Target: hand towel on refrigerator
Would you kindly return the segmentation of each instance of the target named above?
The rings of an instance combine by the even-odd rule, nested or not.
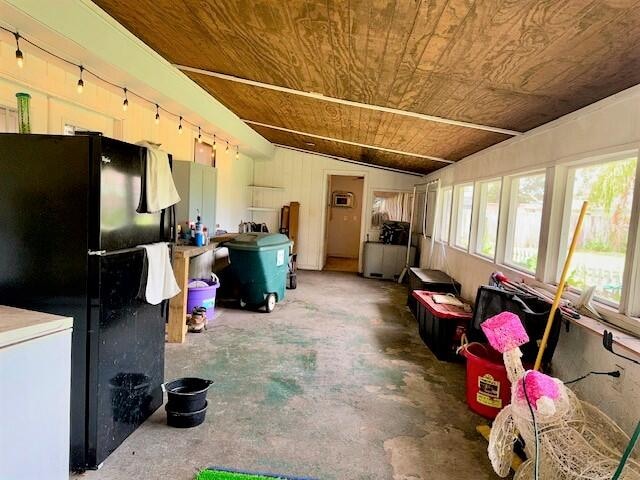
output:
[[[180,201],[180,197],[175,186],[172,175],[169,162],[168,154],[158,148],[158,145],[150,143],[145,140],[136,144],[146,148],[146,154],[143,185],[141,190],[142,194],[138,208],[138,213],[154,213],[177,203]]]
[[[169,256],[169,249],[167,243],[153,243],[155,244],[139,245],[146,250],[145,262],[145,266],[141,280],[141,286],[140,297],[145,299],[149,304],[156,305],[167,299],[171,298],[181,291],[176,281],[172,268]]]

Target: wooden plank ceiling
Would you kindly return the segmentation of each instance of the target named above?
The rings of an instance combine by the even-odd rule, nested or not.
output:
[[[523,132],[634,85],[640,83],[640,0],[284,0],[95,0],[97,4],[171,63],[327,96]],[[338,104],[189,72],[190,77],[243,119],[325,137],[455,161],[506,139],[508,135]],[[447,164],[422,158],[324,140],[251,124],[258,132],[272,142],[421,173],[430,172]]]

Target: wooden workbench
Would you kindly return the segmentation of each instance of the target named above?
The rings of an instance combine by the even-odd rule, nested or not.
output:
[[[169,315],[167,329],[167,341],[170,343],[183,343],[185,339],[187,330],[186,319],[186,314],[189,274],[189,260],[194,257],[216,249],[223,241],[228,241],[234,238],[236,234],[229,234],[220,236],[213,237],[208,245],[200,247],[189,245],[176,245],[173,249],[173,269],[176,280],[181,290],[177,295],[170,300],[169,309]]]

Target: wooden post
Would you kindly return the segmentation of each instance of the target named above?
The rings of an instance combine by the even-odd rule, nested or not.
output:
[[[170,300],[168,325],[167,330],[167,341],[170,343],[183,343],[185,339],[187,330],[186,319],[187,292],[189,263],[189,257],[179,250],[174,251],[173,265],[175,278],[181,290],[177,295]]]
[[[293,242],[293,248],[292,253],[296,254],[298,242],[297,241],[299,226],[299,216],[300,202],[290,202],[290,206],[288,222],[289,228],[289,237]]]

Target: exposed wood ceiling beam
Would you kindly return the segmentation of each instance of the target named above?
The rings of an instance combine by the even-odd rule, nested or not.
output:
[[[514,136],[522,135],[522,132],[491,126],[449,119],[437,116],[430,115],[404,110],[359,102],[328,96],[315,92],[307,92],[262,82],[256,81],[222,73],[186,66],[178,64],[174,64],[175,67],[183,71],[195,73],[234,82],[291,94],[354,107],[400,115],[434,122],[447,124],[462,127],[499,133]]]
[[[299,131],[282,127],[245,119],[242,120],[248,124],[254,125],[300,135],[345,144],[392,153],[431,160],[448,164],[455,163],[454,161],[445,159],[438,157],[409,152],[377,146],[371,145],[340,139]]]

